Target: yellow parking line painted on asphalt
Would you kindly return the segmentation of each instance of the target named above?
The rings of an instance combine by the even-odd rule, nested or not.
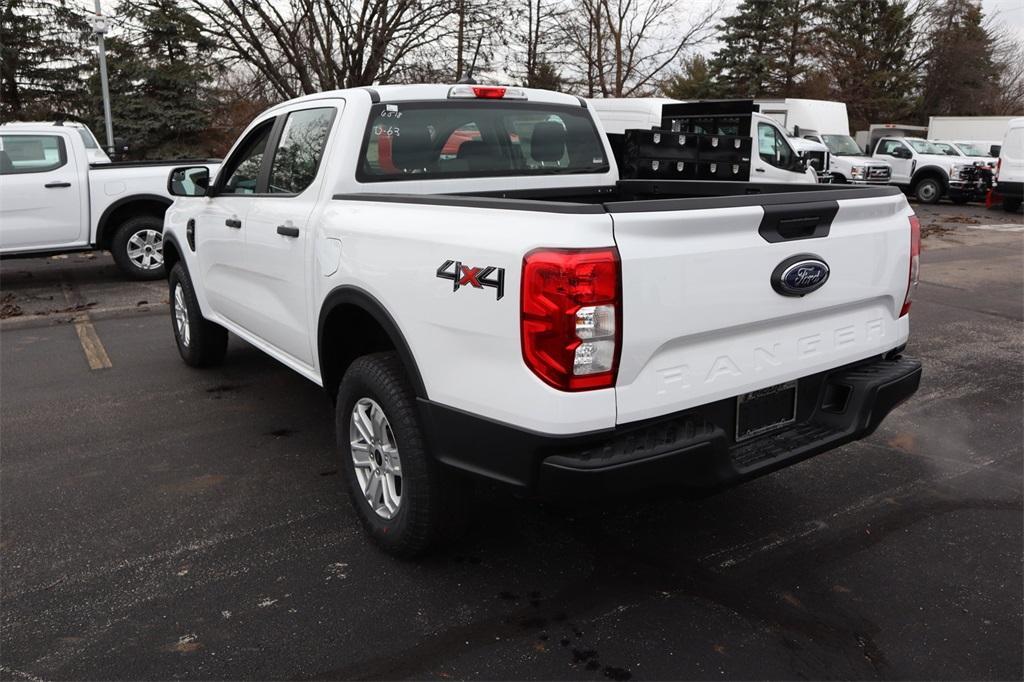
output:
[[[75,319],[75,329],[91,370],[95,370],[111,368],[112,364],[106,351],[95,329],[88,316],[80,316]]]
[[[107,369],[112,367],[112,363],[105,349],[87,312],[82,312],[75,315],[73,322],[82,348],[91,370]],[[62,291],[69,307],[75,308],[84,305],[82,296],[66,273],[62,282]]]

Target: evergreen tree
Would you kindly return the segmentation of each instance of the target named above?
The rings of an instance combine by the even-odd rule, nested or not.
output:
[[[820,61],[823,72],[831,76],[828,97],[846,103],[852,129],[861,129],[874,122],[903,120],[913,112],[918,84],[918,67],[912,53],[915,42],[914,17],[907,0],[833,0],[822,9],[823,25]]]
[[[662,91],[665,96],[674,99],[687,100],[710,99],[718,96],[716,85],[713,80],[708,61],[704,56],[698,53],[685,60],[682,71],[670,77],[662,86]]]
[[[805,79],[813,66],[811,58],[821,0],[742,0],[738,5],[736,13],[726,18],[720,26],[720,39],[724,45],[715,53],[711,66],[717,88],[724,94],[743,97],[786,96],[798,95]]]
[[[82,84],[85,71],[94,64],[84,46],[88,30],[83,14],[68,0],[7,0],[0,10],[0,120],[19,119],[44,119],[57,112],[77,114],[82,112],[86,94]]]
[[[999,94],[1000,72],[993,54],[995,41],[983,24],[980,0],[942,0],[930,10],[931,29],[928,34],[929,49],[926,59],[918,116],[923,123],[928,116],[947,115],[984,115],[993,112]]]
[[[148,0],[144,2],[122,0],[115,13],[123,29],[107,40],[113,122],[116,136],[125,138],[129,143],[132,156],[138,158],[168,158],[207,154],[200,141],[210,124],[211,92],[217,71],[210,58],[217,47],[205,33],[202,24],[173,0]],[[95,125],[101,125],[102,109],[94,109]],[[92,80],[93,89],[98,95],[99,80],[95,75]]]

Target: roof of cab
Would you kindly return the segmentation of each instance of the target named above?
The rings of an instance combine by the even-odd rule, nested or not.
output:
[[[392,85],[368,86],[320,92],[285,101],[271,107],[269,111],[307,101],[347,96],[357,93],[383,103],[394,102],[431,100],[446,101],[453,84],[412,84],[410,85]],[[526,93],[526,101],[553,104],[562,104],[580,106],[586,106],[584,100],[575,96],[546,90],[499,85],[495,87],[514,87]],[[490,86],[490,84],[478,84],[482,86]]]

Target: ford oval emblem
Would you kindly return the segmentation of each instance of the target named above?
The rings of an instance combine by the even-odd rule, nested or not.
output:
[[[771,284],[774,290],[781,295],[799,297],[815,291],[825,284],[830,274],[829,266],[818,256],[811,254],[801,254],[787,259],[780,263],[774,270],[771,276]]]

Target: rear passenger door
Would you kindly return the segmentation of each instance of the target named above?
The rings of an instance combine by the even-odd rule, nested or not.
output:
[[[314,246],[310,218],[318,203],[331,189],[323,187],[326,170],[325,156],[331,131],[341,114],[344,104],[340,99],[307,104],[280,115],[271,137],[268,166],[246,221],[246,258],[242,275],[245,292],[247,327],[256,330],[262,339],[306,366],[313,367],[313,340],[311,331],[315,326],[308,299],[316,273],[310,271]]]

